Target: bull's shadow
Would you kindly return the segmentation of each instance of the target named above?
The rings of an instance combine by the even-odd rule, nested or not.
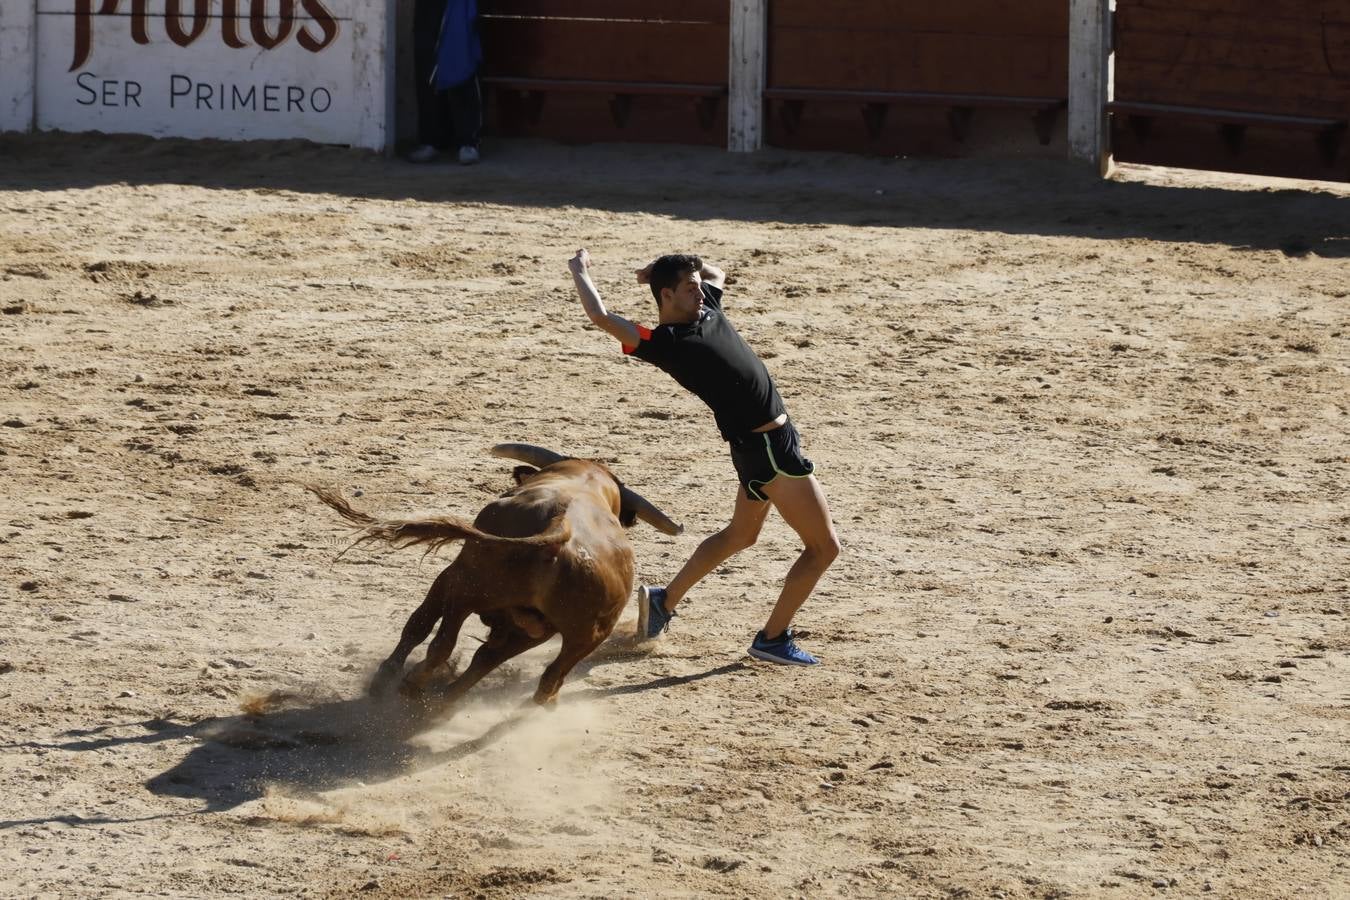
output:
[[[438,721],[433,704],[408,703],[392,698],[358,698],[276,708],[261,715],[246,714],[216,719],[185,727],[179,734],[199,742],[178,764],[145,782],[148,789],[157,795],[202,799],[205,811],[223,811],[262,797],[272,787],[291,795],[306,796],[360,782],[379,783],[434,764],[431,751],[414,743],[412,739]]]
[[[394,697],[312,700],[278,693],[254,704],[253,711],[186,724],[160,718],[68,732],[58,741],[10,745],[74,751],[95,751],[122,746],[189,740],[197,743],[177,765],[145,781],[148,789],[157,795],[201,800],[204,805],[195,812],[222,812],[262,797],[270,790],[300,798],[358,783],[375,784],[472,756],[503,738],[529,718],[552,714],[530,702],[537,673],[533,667],[507,672],[476,687],[466,700],[512,710],[477,736],[437,751],[416,742],[416,736],[448,721],[461,706],[445,707],[438,687],[429,688],[427,702],[406,702]],[[615,687],[565,690],[558,703],[597,702],[613,696],[672,687],[741,670],[745,665],[738,662],[683,676],[669,676]],[[630,652],[616,646],[609,654],[603,649],[590,661],[593,665],[630,659]],[[78,817],[53,816],[72,825],[99,823]],[[1,828],[32,824],[39,820],[0,823]]]
[[[437,751],[413,740],[420,734],[449,720],[462,706],[445,707],[439,695],[445,684],[429,691],[427,702],[408,703],[394,698],[361,698],[287,707],[261,716],[240,715],[192,727],[201,743],[171,769],[148,780],[147,787],[155,794],[202,799],[208,812],[226,810],[263,796],[271,787],[291,796],[313,795],[357,783],[374,784],[422,771],[475,755],[512,732],[531,717],[552,715],[531,701],[537,674],[532,668],[474,688],[465,701],[510,707],[512,711],[478,735]],[[745,664],[737,662],[686,676],[671,676],[623,686],[565,691],[559,704],[600,701],[612,696],[677,686],[743,669]]]
[[[188,741],[196,744],[175,766],[146,780],[147,789],[158,795],[200,799],[205,805],[196,812],[219,812],[259,798],[273,786],[302,797],[356,782],[379,782],[436,762],[428,757],[451,758],[452,752],[433,753],[413,743],[413,737],[447,716],[432,703],[411,703],[392,698],[305,700],[277,692],[267,698],[245,705],[253,708],[236,716],[211,717],[190,724],[159,718],[67,732],[54,741],[11,745],[79,752],[157,743]],[[515,721],[513,715],[481,737],[452,749],[464,756],[503,734]],[[56,817],[71,824],[82,824],[89,820]],[[31,822],[0,823],[2,827]]]

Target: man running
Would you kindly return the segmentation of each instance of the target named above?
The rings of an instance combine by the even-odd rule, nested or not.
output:
[[[658,326],[651,330],[607,311],[590,276],[589,253],[582,248],[568,263],[579,295],[589,320],[621,342],[625,352],[661,368],[710,407],[740,480],[730,524],[705,540],[666,586],[643,586],[639,592],[639,635],[649,640],[666,630],[679,602],[695,584],[734,554],[755,544],[771,504],[802,539],[805,547],[789,571],[777,601],[764,626],[754,638],[748,652],[756,658],[791,665],[816,665],[820,660],[796,645],[791,627],[792,619],[841,549],[812,462],[801,454],[799,437],[768,371],[721,311],[725,273],[694,255],[664,255],[637,272],[638,283],[649,285],[658,309]]]

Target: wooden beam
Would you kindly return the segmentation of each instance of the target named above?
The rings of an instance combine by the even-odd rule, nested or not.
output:
[[[767,21],[768,0],[732,0],[730,30],[728,121],[728,149],[732,152],[752,152],[762,148],[764,134],[763,93],[766,81],[767,43],[768,32]]]
[[[1070,33],[1068,103],[1068,138],[1070,158],[1095,166],[1103,176],[1110,169],[1110,151],[1106,105],[1111,99],[1111,0],[1070,0]]]

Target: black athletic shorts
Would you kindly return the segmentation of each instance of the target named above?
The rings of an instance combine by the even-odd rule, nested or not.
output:
[[[729,442],[732,460],[742,485],[751,500],[768,501],[760,489],[780,475],[792,478],[803,478],[813,473],[814,464],[801,453],[799,434],[789,420],[780,427],[767,432],[746,434]]]

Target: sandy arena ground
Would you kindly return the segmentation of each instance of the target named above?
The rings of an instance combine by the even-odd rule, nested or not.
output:
[[[483,167],[420,167],[300,144],[223,145],[44,136],[0,145],[0,896],[621,897],[1347,897],[1350,876],[1350,188],[1133,168],[1103,183],[1055,162],[913,161],[655,147],[495,145]],[[564,263],[577,246],[589,246],[610,308],[650,325],[654,307],[630,272],[661,251],[693,248],[728,270],[728,313],[774,372],[832,505],[845,551],[797,620],[822,668],[779,670],[743,655],[798,547],[781,520],[692,594],[665,640],[635,646],[631,609],[613,639],[570,677],[555,711],[522,711],[552,645],[498,670],[454,715],[431,718],[363,697],[364,682],[447,557],[358,549],[335,561],[350,532],[288,478],[320,479],[389,514],[429,509],[468,516],[509,485],[510,465],[485,450],[515,439],[600,459],[688,528],[679,538],[633,529],[640,580],[661,582],[729,513],[735,483],[706,409],[585,322]]]

